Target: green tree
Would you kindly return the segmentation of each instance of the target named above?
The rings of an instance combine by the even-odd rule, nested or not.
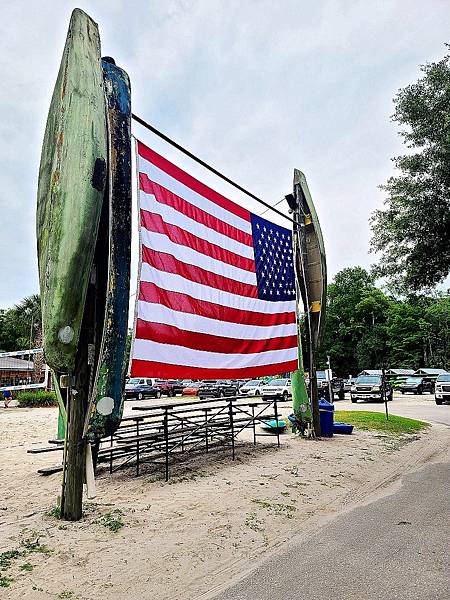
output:
[[[393,290],[409,293],[432,288],[446,277],[450,270],[450,246],[448,242],[450,227],[450,55],[446,55],[441,61],[421,66],[423,77],[415,83],[399,90],[394,100],[395,110],[392,120],[403,128],[400,132],[408,149],[406,154],[392,159],[400,174],[390,178],[382,188],[387,194],[384,209],[375,211],[371,219],[372,234],[371,249],[381,253],[381,259],[375,269],[375,275],[387,277]]]
[[[365,313],[370,312],[365,303],[369,302],[367,294],[375,289],[373,279],[367,271],[361,267],[345,268],[337,274],[332,283],[328,287],[326,320],[323,339],[318,355],[318,366],[324,368],[327,355],[329,355],[333,370],[338,374],[342,375],[355,374],[358,369],[358,360],[356,354],[356,345],[360,340],[365,327],[363,320],[369,316]]]
[[[30,344],[30,335],[31,337],[31,344],[41,343],[40,337],[42,328],[41,323],[41,308],[39,295],[35,294],[25,298],[20,302],[11,308],[3,311],[0,315],[0,349],[3,351],[11,351],[28,348]]]

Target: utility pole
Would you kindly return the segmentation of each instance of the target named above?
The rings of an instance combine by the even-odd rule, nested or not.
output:
[[[331,356],[327,355],[327,369],[328,371],[327,376],[329,395],[329,400],[332,404],[334,399],[333,397],[332,382],[331,380],[333,378],[331,377],[332,373],[330,361],[330,357]]]

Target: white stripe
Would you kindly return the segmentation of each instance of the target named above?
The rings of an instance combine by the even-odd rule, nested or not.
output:
[[[141,281],[151,282],[166,290],[187,294],[197,299],[237,309],[270,314],[276,314],[284,312],[291,312],[295,311],[295,300],[280,302],[273,302],[242,296],[190,281],[177,274],[165,272],[156,269],[147,263],[142,262]]]
[[[236,339],[259,340],[264,340],[276,337],[292,336],[296,336],[296,323],[266,326],[259,326],[234,323],[183,312],[177,311],[160,304],[152,303],[141,300],[138,303],[138,318],[142,319],[148,322],[157,323],[174,326],[182,330]]]
[[[166,253],[187,264],[202,268],[212,273],[244,283],[255,286],[257,285],[256,272],[247,271],[198,252],[190,247],[174,243],[164,234],[150,231],[141,226],[141,236],[142,244],[147,247],[156,251]]]
[[[151,181],[157,183],[188,202],[214,216],[222,221],[231,225],[247,233],[252,234],[251,223],[232,213],[196,192],[154,165],[143,157],[139,155],[139,172],[146,173]]]
[[[212,229],[201,223],[196,222],[183,213],[170,206],[164,204],[157,201],[154,195],[146,193],[140,190],[139,194],[140,198],[140,208],[144,210],[159,214],[166,223],[177,226],[205,240],[206,241],[227,249],[243,257],[254,260],[254,252],[253,247],[246,245]]]
[[[190,349],[180,346],[159,343],[148,340],[135,339],[133,360],[139,360],[156,361],[162,363],[202,368],[234,369],[280,363],[297,359],[297,347],[251,354],[227,354]]]

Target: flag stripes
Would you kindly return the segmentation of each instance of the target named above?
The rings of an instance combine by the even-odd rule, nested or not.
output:
[[[136,314],[136,328],[132,352],[131,375],[174,378],[229,378],[254,377],[288,372],[297,368],[297,336],[295,318],[295,301],[284,292],[284,300],[261,299],[261,276],[270,278],[270,272],[259,272],[261,260],[255,261],[255,240],[261,241],[254,230],[255,222],[251,213],[192,177],[138,141],[141,259]],[[278,251],[275,236],[267,250],[268,255]],[[279,227],[285,241],[291,232]],[[264,219],[264,224],[278,228]]]

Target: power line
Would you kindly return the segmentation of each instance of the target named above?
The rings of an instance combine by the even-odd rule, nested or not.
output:
[[[272,205],[271,209],[272,209],[276,206],[278,206],[281,202],[285,201],[285,197],[284,197],[281,199],[273,205]],[[262,212],[258,215],[260,216],[264,215],[267,211],[268,213],[269,207]]]
[[[132,114],[132,118],[138,123],[149,130],[153,133],[202,166],[242,192],[256,201],[265,206],[267,210],[271,210],[292,223],[296,222],[292,218],[284,214],[249,191],[223,174],[191,152],[144,120],[135,114]]]

